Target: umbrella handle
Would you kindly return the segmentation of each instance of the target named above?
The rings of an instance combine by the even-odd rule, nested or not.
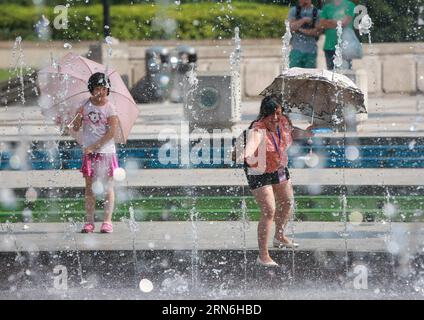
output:
[[[313,126],[314,118],[314,109],[312,105],[312,117],[310,118],[312,118],[311,122],[311,126]]]
[[[312,146],[313,142],[311,138],[308,139],[308,143],[310,146],[310,153],[312,153]],[[313,126],[314,118],[314,109],[312,105],[312,113],[311,126]]]
[[[72,120],[71,120],[67,126],[68,128],[72,128],[71,127],[73,123],[76,119],[78,117],[78,113],[77,113]]]

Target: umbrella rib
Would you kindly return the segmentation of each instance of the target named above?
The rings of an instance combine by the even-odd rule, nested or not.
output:
[[[111,90],[112,93],[118,94],[129,101],[130,102],[135,105],[134,101],[132,101],[126,96],[119,92]]]
[[[90,67],[87,62],[83,59],[84,58],[80,56],[80,60],[86,65],[91,74],[93,74],[93,73]],[[87,80],[88,82],[88,79]]]
[[[112,69],[112,73],[111,71],[108,76],[109,76],[109,77],[115,73],[117,73],[115,72],[117,71]]]
[[[86,90],[88,91],[82,91],[73,95],[67,97],[63,100],[51,106],[54,107],[74,97],[80,94],[88,93],[90,91]],[[113,93],[119,94],[121,96],[126,99],[133,104],[135,103],[129,99],[129,98],[124,95],[120,93],[115,91],[110,91]]]
[[[37,73],[42,74],[55,74],[62,75],[67,74],[69,73],[57,72],[41,71]],[[85,85],[87,81],[86,79],[83,79],[74,75],[71,75],[71,77],[84,82]]]
[[[93,72],[90,68],[86,61],[85,62],[84,57],[80,57],[81,61],[85,64],[91,73],[92,75],[93,73]],[[108,76],[112,75],[115,71],[116,73],[116,70],[112,69],[112,73],[111,71]],[[104,67],[103,65],[100,66]]]
[[[76,96],[82,94],[90,92],[87,90],[88,91],[83,91],[67,97],[63,100],[51,106],[54,107],[62,103],[63,103],[68,100]]]

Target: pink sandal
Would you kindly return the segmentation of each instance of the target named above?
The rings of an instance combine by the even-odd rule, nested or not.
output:
[[[103,223],[102,223],[100,231],[102,233],[112,233],[113,231],[113,227],[111,223],[105,222]]]
[[[95,225],[92,223],[86,223],[81,231],[81,233],[93,233],[95,228]]]

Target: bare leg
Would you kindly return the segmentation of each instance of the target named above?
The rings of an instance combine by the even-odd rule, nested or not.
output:
[[[114,210],[115,197],[114,190],[113,179],[112,177],[108,177],[105,184],[105,188],[106,188],[105,192],[104,213],[104,222],[106,222],[111,223],[112,219],[113,210]]]
[[[92,177],[86,177],[85,200],[85,205],[87,222],[90,223],[94,223],[94,219],[95,201],[95,197],[94,193],[92,189],[93,179]]]
[[[285,228],[290,218],[293,213],[294,201],[294,195],[292,185],[290,180],[287,182],[273,186],[276,202],[275,222],[276,226],[275,231],[275,238],[280,241],[287,243],[292,243],[284,234]]]
[[[253,190],[251,190],[260,208],[261,212],[261,216],[258,225],[258,237],[259,257],[261,261],[266,263],[273,261],[269,255],[268,248],[268,239],[271,231],[275,210],[275,200],[273,191],[272,186],[266,186]]]

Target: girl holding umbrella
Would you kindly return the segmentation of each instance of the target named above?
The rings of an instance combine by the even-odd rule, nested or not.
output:
[[[96,198],[93,189],[93,180],[101,181],[104,185],[106,196],[104,207],[104,220],[101,226],[100,232],[105,233],[113,233],[112,216],[114,205],[113,174],[118,167],[118,162],[114,138],[119,122],[115,108],[107,98],[110,92],[110,81],[106,77],[104,73],[97,72],[90,77],[88,83],[88,89],[92,95],[77,112],[73,125],[73,130],[78,131],[82,127],[83,131],[82,136],[84,154],[83,155],[81,171],[86,181],[85,193],[87,221],[81,232],[84,233],[92,233],[95,227],[94,222],[94,214]]]
[[[112,220],[112,214],[114,206],[113,173],[117,173],[118,164],[115,143],[125,144],[133,126],[138,117],[139,111],[137,106],[120,75],[117,71],[81,56],[69,52],[59,62],[44,68],[38,72],[37,82],[41,92],[42,112],[47,119],[55,119],[58,125],[69,128],[69,133],[82,147],[84,151],[82,168],[81,168],[86,184],[85,194],[86,200],[87,222],[84,226],[82,232],[89,233],[94,232],[94,213],[95,199],[93,188],[100,193],[104,190],[106,194],[105,199],[105,213],[100,232],[109,233],[113,231]],[[120,179],[119,173],[115,178]]]

